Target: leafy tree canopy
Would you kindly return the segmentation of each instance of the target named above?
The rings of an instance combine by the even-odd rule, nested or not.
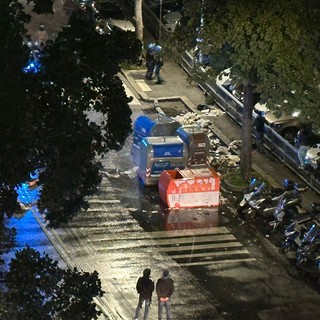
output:
[[[194,5],[191,1],[185,0],[186,7],[185,12],[192,17],[190,25],[181,26],[181,32],[178,28],[178,37],[184,29],[192,37],[203,52],[211,55],[212,67],[206,74],[213,79],[224,69],[231,67],[231,76],[234,84],[243,85],[244,93],[242,124],[241,170],[243,178],[248,179],[251,171],[252,157],[252,115],[255,93],[259,93],[270,109],[290,112],[297,109],[301,110],[302,117],[314,120],[319,126],[320,118],[316,116],[318,112],[318,102],[320,97],[319,82],[319,36],[320,32],[319,5],[315,1],[289,0],[229,0],[224,2],[219,0],[203,0],[199,9],[193,11]],[[202,19],[198,27],[194,28],[194,22],[200,11]],[[195,29],[191,33],[189,28]]]
[[[33,11],[34,12],[38,14],[54,14],[53,9],[53,4],[54,0],[27,0],[27,4],[32,3],[34,4]]]
[[[257,92],[261,93],[261,98],[268,103],[269,108],[277,108],[281,105],[281,110],[289,112],[295,109],[301,109],[303,117],[313,119],[317,112],[320,95],[319,86],[319,35],[320,29],[318,9],[301,0],[241,1],[229,0],[226,9],[205,14],[205,25],[203,31],[204,38],[203,47],[215,57],[223,55],[228,57],[228,65],[223,67],[232,67],[232,73],[236,83],[245,85],[249,82],[253,83]]]
[[[131,113],[122,83],[117,75],[120,70],[119,63],[124,60],[135,62],[140,55],[141,45],[129,32],[116,31],[108,35],[98,35],[92,25],[79,10],[70,18],[70,26],[63,28],[54,42],[49,42],[43,52],[43,68],[39,74],[25,74],[21,71],[28,58],[28,49],[23,44],[23,40],[28,37],[23,27],[23,22],[14,18],[18,15],[23,16],[23,9],[16,0],[11,0],[16,9],[0,11],[0,21],[7,21],[6,25],[14,36],[10,39],[6,33],[2,33],[0,42],[7,44],[0,53],[0,61],[3,68],[0,78],[2,102],[1,102],[0,133],[2,137],[0,144],[0,179],[5,196],[1,205],[4,212],[10,212],[14,206],[13,200],[14,186],[18,183],[29,179],[28,173],[38,167],[46,167],[45,172],[39,177],[44,186],[39,208],[44,213],[51,226],[56,227],[61,223],[69,221],[79,210],[88,208],[84,196],[94,193],[100,181],[99,171],[100,165],[95,159],[96,154],[104,155],[110,150],[120,150],[131,131]]]
[[[62,269],[58,266],[58,262],[53,260],[46,254],[41,256],[39,252],[29,247],[16,252],[15,258],[11,259],[10,269],[5,275],[5,280],[7,291],[4,295],[6,309],[0,308],[0,315],[1,319],[31,319],[48,320],[56,317],[63,320],[74,319],[97,319],[100,313],[97,309],[93,299],[97,297],[101,297],[104,293],[101,288],[101,282],[96,271],[91,273],[78,271],[75,267],[73,270],[66,270]]]

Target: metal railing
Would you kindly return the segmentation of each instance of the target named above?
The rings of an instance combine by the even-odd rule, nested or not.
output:
[[[148,28],[149,31],[153,34],[155,38],[161,40],[161,37],[167,33],[170,32],[165,26],[162,22],[162,19],[156,14],[144,3],[143,4],[143,19],[144,23]]]
[[[265,140],[266,147],[282,162],[288,167],[295,172],[315,191],[320,195],[320,181],[314,178],[313,174],[300,170],[298,171],[299,162],[298,155],[298,150],[274,130],[266,125]],[[242,125],[242,118],[243,104],[224,88],[216,84],[215,80],[211,81],[200,81],[198,84],[201,89],[209,96],[213,96],[216,103],[223,110],[235,121],[240,125]],[[195,69],[199,67],[195,62],[195,60],[189,52],[185,52],[181,57],[180,66],[192,77],[195,73]]]

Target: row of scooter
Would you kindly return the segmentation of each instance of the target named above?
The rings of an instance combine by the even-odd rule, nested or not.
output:
[[[304,187],[288,179],[283,180],[283,188],[268,188],[264,182],[259,183],[257,179],[253,179],[248,187],[244,192],[243,196],[238,206],[237,211],[240,218],[246,221],[262,221],[266,233],[274,232],[280,236],[281,249],[283,253],[294,253],[296,266],[303,271],[320,274],[320,203],[312,203],[309,210],[302,211],[301,206],[303,198],[303,193],[308,190],[308,187]]]

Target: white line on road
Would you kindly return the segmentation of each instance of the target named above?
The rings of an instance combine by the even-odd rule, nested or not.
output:
[[[143,80],[135,80],[138,85],[142,90],[143,91],[145,92],[149,91],[153,91],[152,90],[147,83]]]
[[[206,258],[210,257],[214,257],[230,255],[236,255],[249,254],[248,250],[244,249],[242,250],[235,250],[227,251],[211,252],[197,253],[191,252],[193,253],[174,255],[170,255],[171,258],[176,260],[183,259]]]
[[[179,263],[180,266],[193,266],[208,265],[212,265],[227,264],[231,264],[247,262],[256,262],[256,259],[254,258],[245,258],[243,259],[231,259],[225,260],[211,261],[213,260],[208,261],[204,261],[185,263]]]

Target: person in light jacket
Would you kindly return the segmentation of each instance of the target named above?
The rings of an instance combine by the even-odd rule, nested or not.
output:
[[[171,301],[171,297],[174,291],[174,284],[173,280],[169,277],[169,270],[165,269],[163,272],[163,276],[157,280],[156,287],[156,291],[158,298],[158,320],[162,320],[162,314],[165,307],[167,320],[171,320],[170,309]]]

